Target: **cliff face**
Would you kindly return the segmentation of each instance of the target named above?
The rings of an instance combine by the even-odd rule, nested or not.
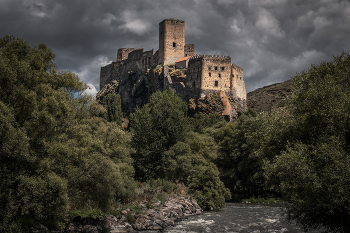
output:
[[[120,94],[122,103],[122,111],[128,113],[133,112],[137,106],[141,106],[149,101],[150,94],[147,76],[137,73],[135,73],[130,75],[128,79],[121,80],[120,82],[114,81],[104,86],[97,95],[97,99],[101,105],[103,102],[103,97],[110,93]]]
[[[137,72],[128,74],[128,77],[119,79],[119,81],[114,80],[106,85],[98,92],[96,97],[100,104],[104,104],[103,99],[107,94],[111,93],[120,94],[122,103],[122,111],[126,113],[130,113],[134,112],[137,106],[141,106],[149,102],[149,100],[153,92],[163,89],[163,81],[162,66],[153,66],[148,73],[141,73]]]

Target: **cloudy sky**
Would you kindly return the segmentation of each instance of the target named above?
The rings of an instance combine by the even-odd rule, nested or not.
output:
[[[158,25],[164,18],[173,18],[186,21],[186,43],[194,43],[197,54],[220,55],[230,55],[233,62],[244,69],[247,92],[263,86],[287,80],[296,73],[309,68],[311,64],[318,64],[322,61],[331,61],[333,57],[343,51],[350,52],[350,0],[344,0],[154,0],[0,0],[0,38],[7,34],[26,39],[31,45],[46,44],[56,53],[55,62],[60,70],[69,70],[79,75],[82,80],[99,90],[99,74],[101,66],[116,60],[117,50],[122,47],[141,48],[147,50],[158,49]]]

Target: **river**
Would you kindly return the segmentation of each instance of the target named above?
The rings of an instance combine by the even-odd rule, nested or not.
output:
[[[231,233],[235,232],[244,233],[297,233],[305,232],[301,228],[294,224],[290,224],[283,216],[283,211],[280,206],[272,205],[248,204],[226,203],[225,207],[217,211],[209,211],[197,216],[192,216],[182,221],[176,223],[176,225],[171,227],[166,228],[164,232],[171,233],[182,233],[184,232],[191,233],[214,232],[219,233],[223,232]],[[314,233],[322,231],[308,231]],[[145,231],[149,233],[153,231]]]

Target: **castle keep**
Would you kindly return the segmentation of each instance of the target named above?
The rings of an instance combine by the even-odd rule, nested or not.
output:
[[[195,55],[195,44],[185,44],[185,22],[180,20],[170,19],[166,19],[159,23],[159,50],[144,51],[142,48],[119,48],[117,54],[117,61],[101,68],[100,77],[100,89],[112,82],[118,82],[118,92],[121,96],[124,104],[123,111],[130,112],[138,105],[145,104],[148,100],[145,95],[149,97],[151,93],[157,90],[165,90],[171,88],[176,91],[177,95],[186,100],[199,98],[221,91],[220,93],[225,93],[233,107],[233,111],[242,111],[246,110],[246,93],[244,79],[243,69],[235,64],[231,64],[231,56]],[[161,72],[156,73],[152,72],[161,66]],[[180,70],[184,73],[175,75],[174,74],[176,70]],[[141,86],[147,86],[147,90],[141,88]],[[135,98],[134,102],[129,98]]]

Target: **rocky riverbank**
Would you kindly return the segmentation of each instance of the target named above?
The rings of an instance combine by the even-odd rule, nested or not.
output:
[[[185,197],[169,198],[163,205],[150,209],[145,209],[141,214],[137,214],[131,209],[123,210],[120,216],[113,216],[111,215],[105,218],[99,217],[95,219],[91,218],[87,218],[75,217],[71,223],[67,227],[64,233],[103,233],[107,232],[114,233],[123,233],[140,231],[145,230],[152,230],[161,231],[168,226],[172,226],[177,221],[179,221],[189,216],[201,214],[203,210],[199,206],[196,201],[187,196]]]

